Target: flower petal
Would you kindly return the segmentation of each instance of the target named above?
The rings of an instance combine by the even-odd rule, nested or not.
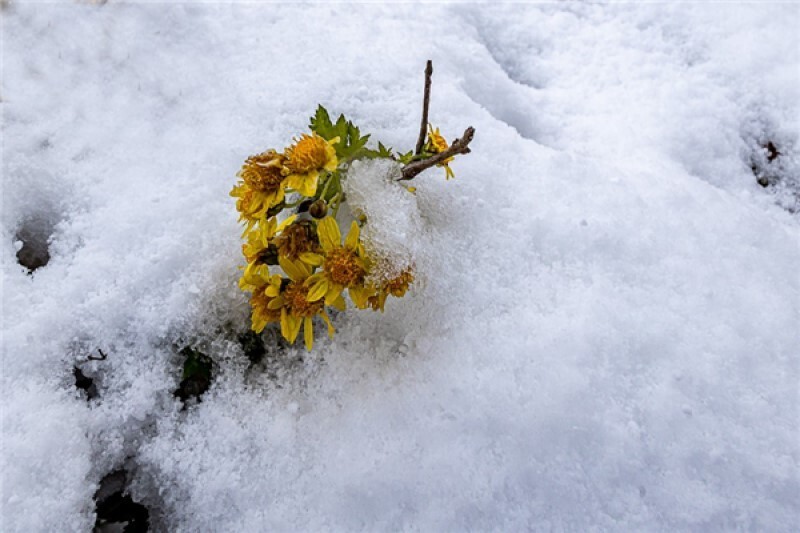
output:
[[[349,294],[355,305],[360,309],[366,308],[369,295],[369,291],[363,288],[358,288],[354,287],[349,289]]]
[[[313,197],[316,193],[319,173],[316,169],[308,172],[302,180],[302,184],[298,191],[301,195],[309,197]]]
[[[341,294],[330,304],[329,305],[340,311],[345,311],[346,309],[346,304],[345,300]]]
[[[288,340],[289,339],[290,325],[288,319],[288,315],[286,309],[282,307],[281,312],[280,324],[281,326],[281,333],[284,338]]]
[[[312,286],[307,295],[306,298],[309,302],[313,302],[318,300],[325,296],[328,290],[328,283],[323,279],[318,282]]]
[[[296,340],[303,322],[301,318],[290,314],[289,313],[288,318],[290,326],[290,338],[288,339],[290,343],[294,343]]]
[[[270,285],[264,290],[265,295],[271,298],[276,298],[280,293],[280,286]]]
[[[345,242],[345,247],[353,251],[357,251],[359,239],[360,231],[358,224],[354,221],[353,221],[347,235]]]
[[[325,252],[329,252],[334,249],[340,246],[341,240],[341,234],[338,225],[333,217],[329,216],[319,221],[317,225],[317,230],[321,246]]]
[[[313,321],[311,317],[305,317],[304,322],[304,338],[305,344],[307,351],[311,351],[313,346],[313,341],[314,337],[313,330]]]
[[[310,271],[302,262],[289,259],[279,255],[279,265],[289,277],[293,281],[301,281],[305,279],[310,275]]]
[[[324,258],[321,255],[309,252],[304,252],[299,255],[299,257],[302,261],[310,265],[316,266],[320,266],[322,263]]]
[[[339,298],[343,290],[343,286],[336,284],[330,283],[328,291],[325,296],[325,301],[326,305],[331,305],[335,302],[337,298]]]
[[[323,319],[326,323],[329,337],[332,339],[334,337],[335,329],[327,313],[323,311],[321,315]]]
[[[297,217],[297,215],[292,215],[280,223],[277,227],[277,228],[273,233],[278,232],[276,231],[281,231],[286,227],[292,223],[294,222],[294,221]]]

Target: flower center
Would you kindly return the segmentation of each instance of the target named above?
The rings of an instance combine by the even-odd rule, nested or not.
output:
[[[254,291],[251,297],[251,305],[253,312],[269,321],[276,321],[280,319],[280,309],[274,310],[268,308],[268,304],[272,299],[265,294],[265,288],[260,288]]]
[[[325,259],[324,268],[325,271],[333,282],[348,287],[356,286],[363,282],[366,272],[354,252],[346,248],[337,248],[329,253]]]
[[[319,247],[314,234],[306,223],[300,222],[291,225],[284,229],[282,233],[276,237],[274,241],[278,249],[279,254],[290,259],[297,259],[300,254],[306,252],[313,252],[317,251]]]
[[[400,297],[404,296],[409,287],[414,282],[414,277],[410,269],[407,269],[402,272],[396,277],[390,280],[386,284],[386,291],[396,297]]]
[[[300,140],[296,141],[295,145],[287,149],[287,156],[288,160],[286,166],[294,173],[305,173],[322,168],[325,164],[327,160],[326,148],[327,144],[323,138],[315,134],[311,136],[303,134]]]
[[[303,317],[311,317],[318,313],[323,307],[325,301],[321,300],[314,302],[309,302],[306,298],[308,291],[308,287],[302,282],[292,282],[287,287],[284,292],[283,296],[290,313],[296,316]]]
[[[269,152],[255,156],[252,156],[247,159],[239,175],[243,180],[251,189],[266,193],[271,193],[278,190],[284,178],[281,172],[282,168],[281,162],[278,155],[272,152]]]

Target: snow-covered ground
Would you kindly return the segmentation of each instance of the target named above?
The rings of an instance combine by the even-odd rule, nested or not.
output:
[[[230,3],[30,4],[12,2],[1,11],[2,30],[2,532],[87,531],[95,524],[93,496],[106,473],[125,467],[134,499],[148,506],[153,530],[195,531],[466,530],[622,531],[729,530],[792,531],[800,524],[800,226],[791,185],[798,177],[800,118],[800,4],[496,5],[326,5]],[[250,367],[236,336],[248,326],[247,298],[236,288],[240,229],[229,191],[245,156],[285,144],[304,129],[317,103],[348,117],[388,145],[408,150],[417,138],[424,61],[434,61],[431,120],[451,140],[470,124],[477,130],[472,152],[452,164],[458,178],[447,183],[440,168],[418,177],[416,201],[399,204],[404,238],[416,255],[420,283],[412,296],[389,302],[385,314],[352,311],[338,317],[335,340],[319,339],[311,357],[299,345],[268,365]],[[184,409],[175,395],[187,343],[207,352],[216,362],[213,384],[200,403]],[[49,243],[50,262],[30,275],[17,261],[18,238]],[[780,185],[758,186],[750,163],[765,164],[768,141],[780,151]],[[73,366],[95,379],[98,395],[90,401],[74,385]],[[98,347],[108,354],[106,361],[86,361]]]

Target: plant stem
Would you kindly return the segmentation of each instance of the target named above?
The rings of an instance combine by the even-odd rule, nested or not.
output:
[[[432,61],[428,60],[426,64],[425,73],[425,80],[423,104],[423,110],[418,140],[416,145],[415,154],[421,154],[425,140],[428,121],[428,115],[430,99],[431,81],[432,71],[433,73]]]
[[[402,169],[402,176],[397,181],[409,180],[412,179],[421,172],[455,155],[470,153],[469,144],[472,141],[475,131],[473,127],[468,127],[461,138],[454,140],[451,146],[445,150],[426,159],[419,161],[410,163]]]

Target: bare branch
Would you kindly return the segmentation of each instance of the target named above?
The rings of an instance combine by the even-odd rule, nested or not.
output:
[[[102,361],[106,359],[107,355],[99,348],[97,348],[97,352],[101,355],[98,357],[90,354],[87,359],[89,360],[96,361]]]
[[[465,154],[470,153],[469,144],[472,140],[475,132],[474,128],[470,126],[465,131],[462,137],[453,141],[452,145],[449,148],[426,159],[414,162],[407,165],[402,169],[402,177],[397,181],[409,180],[413,178],[423,171],[457,154]]]
[[[425,80],[423,106],[423,110],[419,136],[416,146],[415,153],[417,155],[421,154],[424,144],[427,131],[429,105],[430,101],[431,78],[433,70],[432,65],[432,61],[428,60],[426,65],[425,74]]]

